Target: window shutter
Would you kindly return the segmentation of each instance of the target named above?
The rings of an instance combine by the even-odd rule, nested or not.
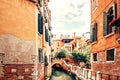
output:
[[[95,40],[96,36],[95,32],[96,34],[95,27],[94,25],[93,30],[93,43]]]
[[[41,34],[43,34],[43,20],[41,14],[38,14],[38,32]]]
[[[42,62],[43,60],[42,49],[40,47],[38,51],[38,56],[39,62]]]
[[[104,36],[107,35],[107,13],[105,11],[103,14],[103,34]]]
[[[45,28],[45,38],[46,42],[49,42],[49,38],[48,29]]]
[[[49,35],[49,46],[51,46],[51,39]]]
[[[97,26],[98,26],[96,22],[94,28],[95,26],[95,41],[97,41]]]
[[[92,44],[93,41],[93,25],[91,25],[90,32],[90,38]]]

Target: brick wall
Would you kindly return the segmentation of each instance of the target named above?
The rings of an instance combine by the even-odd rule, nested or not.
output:
[[[38,80],[44,80],[44,64],[38,64]]]
[[[7,80],[15,80],[19,79],[24,80],[32,80],[32,76],[31,78],[33,72],[33,68],[34,68],[32,64],[18,64],[20,65],[14,64],[6,64],[4,67],[4,71],[5,75],[4,73],[4,79]]]
[[[97,71],[99,71],[106,74],[116,75],[120,75],[120,66],[119,68],[120,64],[120,53],[119,55],[120,51],[120,47],[118,47],[117,49],[116,47],[115,61],[106,61],[106,58],[105,53],[106,55],[105,51],[101,52],[99,52],[97,58],[98,56],[98,61],[92,62],[92,70]],[[114,80],[114,79],[113,78],[113,80]]]
[[[120,44],[118,43],[116,39],[117,39],[117,35],[118,34],[114,33],[110,35],[105,37],[104,35],[103,37],[103,12],[107,12],[110,7],[113,3],[116,3],[117,9],[116,7],[117,11],[117,17],[119,16],[118,13],[119,12],[118,8],[119,4],[118,5],[119,0],[97,0],[98,2],[96,9],[93,12],[91,8],[91,23],[92,25],[95,21],[96,22],[98,23],[97,40],[95,43],[91,44],[91,56],[93,53],[97,53],[97,59],[99,60],[95,61],[92,60],[92,70],[97,71],[99,71],[107,74],[118,75],[120,76],[120,53],[119,55],[120,51]],[[116,49],[115,56],[115,60],[113,61],[106,61],[106,53],[105,51],[110,48],[114,48]],[[92,59],[94,58],[92,57],[91,57]]]

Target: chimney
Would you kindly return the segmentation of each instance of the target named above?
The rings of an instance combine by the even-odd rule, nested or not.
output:
[[[76,33],[74,31],[74,34],[73,39],[76,40]]]

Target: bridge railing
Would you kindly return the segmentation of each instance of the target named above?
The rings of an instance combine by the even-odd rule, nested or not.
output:
[[[71,72],[75,74],[76,74],[76,75],[78,78],[86,80],[86,79],[91,80],[120,80],[120,76],[107,74],[102,73],[99,71],[95,72],[97,71],[93,71],[90,69],[82,68],[78,66],[72,66]]]
[[[76,74],[77,77],[81,79],[85,80],[89,79],[87,80],[120,80],[120,76],[107,74],[102,73],[99,71],[97,71],[97,72],[90,69],[82,68],[78,66],[74,66],[70,64],[67,64],[63,59],[64,64],[68,67],[68,71],[69,69],[72,73]]]

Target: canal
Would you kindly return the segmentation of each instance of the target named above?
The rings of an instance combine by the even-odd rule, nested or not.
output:
[[[76,80],[74,75],[70,74],[68,73],[70,72],[65,71],[62,69],[58,69],[52,68],[52,72],[51,79],[49,80]]]

